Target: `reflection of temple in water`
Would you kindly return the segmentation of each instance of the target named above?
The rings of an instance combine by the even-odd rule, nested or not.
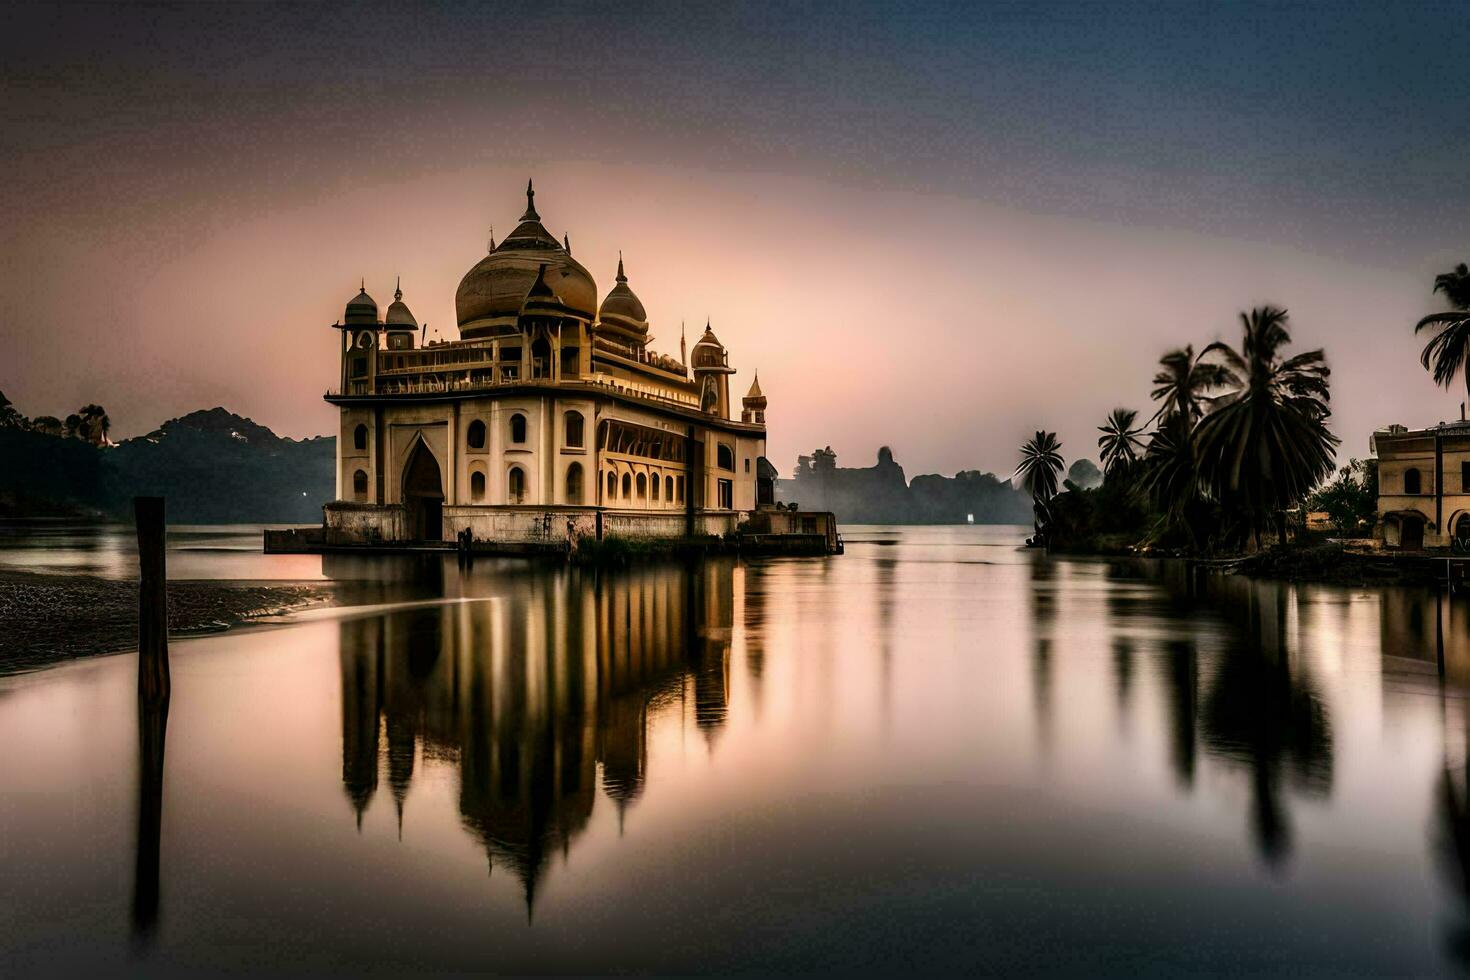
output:
[[[642,793],[647,774],[649,720],[664,707],[692,704],[694,724],[710,740],[725,722],[733,608],[733,570],[729,564],[707,563],[691,567],[666,566],[600,573],[570,569],[523,571],[509,579],[508,593],[481,601],[405,609],[341,623],[343,785],[359,819],[376,792],[384,769],[400,820],[417,759],[437,759],[457,765],[460,778],[459,810],[464,826],[485,846],[491,866],[511,866],[524,885],[529,906],[550,855],[566,848],[592,816],[599,767],[603,791],[622,813]]]

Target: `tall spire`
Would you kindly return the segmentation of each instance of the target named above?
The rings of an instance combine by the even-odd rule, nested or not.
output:
[[[619,252],[619,258],[616,278],[616,282],[621,283],[627,283],[627,278],[625,274],[622,254],[620,249]]]
[[[528,178],[528,183],[526,192],[527,200],[527,206],[526,211],[521,217],[520,221],[535,220],[539,220],[540,216],[536,211],[534,204],[534,190],[532,180]]]
[[[680,360],[683,365],[687,367],[688,362],[686,349],[685,328],[685,323],[681,319],[681,326],[680,349],[681,355]]]

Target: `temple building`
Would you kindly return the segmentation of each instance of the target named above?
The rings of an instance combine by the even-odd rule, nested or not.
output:
[[[341,379],[325,399],[340,408],[336,500],[325,506],[327,543],[360,544],[447,540],[467,531],[478,541],[516,541],[580,535],[670,537],[728,533],[761,502],[773,501],[769,464],[764,465],[766,399],[755,379],[739,406],[732,405],[730,356],[708,323],[688,351],[681,332],[678,357],[655,351],[645,308],[631,287],[620,256],[613,287],[601,298],[592,276],[541,222],[530,183],[520,224],[467,271],[456,292],[458,341],[424,343],[425,332],[396,287],[393,301],[383,313],[365,288],[348,302],[341,323]]]

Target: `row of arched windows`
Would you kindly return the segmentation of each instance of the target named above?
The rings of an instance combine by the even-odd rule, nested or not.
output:
[[[574,411],[564,412],[563,425],[564,446],[571,448],[585,448],[585,419],[581,412]],[[466,445],[469,450],[484,450],[487,444],[487,431],[485,423],[479,419],[475,419],[468,426],[466,432]],[[527,439],[527,420],[525,415],[519,412],[511,415],[508,424],[510,445],[523,445]],[[366,431],[365,427],[359,426],[364,442],[359,448],[365,448]]]
[[[621,499],[628,501],[646,501],[670,503],[682,503],[684,499],[684,476],[666,475],[662,477],[657,474],[623,472],[620,479],[617,473],[608,470],[605,477],[605,503]]]
[[[569,504],[583,504],[584,485],[583,468],[579,462],[573,462],[568,466],[565,484],[565,502]],[[507,504],[521,504],[525,502],[526,494],[526,472],[521,466],[511,466],[507,472]],[[470,475],[470,493],[472,502],[479,503],[485,501],[487,487],[486,476],[482,470],[475,470]]]

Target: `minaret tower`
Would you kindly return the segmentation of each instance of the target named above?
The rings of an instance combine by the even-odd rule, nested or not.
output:
[[[767,400],[760,387],[757,370],[752,385],[742,401],[742,422],[760,425],[765,425],[765,412],[767,405]]]
[[[723,419],[729,419],[730,404],[728,385],[728,376],[736,372],[729,366],[727,351],[713,333],[708,320],[706,330],[692,350],[690,355],[695,379],[698,386],[701,411]]]

